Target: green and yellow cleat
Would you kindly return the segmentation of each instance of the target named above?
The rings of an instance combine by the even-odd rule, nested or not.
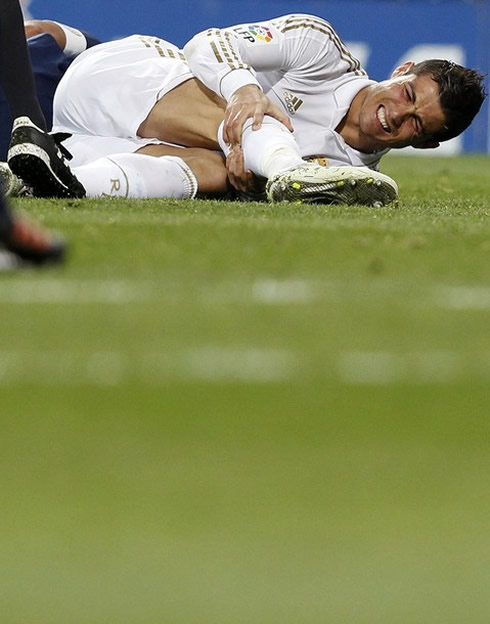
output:
[[[396,182],[387,175],[365,168],[348,166],[342,167],[325,167],[312,163],[306,163],[276,174],[268,180],[266,188],[267,198],[272,202],[295,202],[337,204],[359,204],[371,206],[379,206],[388,204],[396,200],[398,196],[398,188]]]

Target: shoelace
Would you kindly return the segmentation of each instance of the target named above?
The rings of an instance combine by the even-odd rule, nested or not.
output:
[[[68,151],[66,147],[62,145],[62,142],[72,136],[72,134],[66,133],[54,133],[49,135],[53,137],[53,138],[58,148],[63,156],[69,161],[73,158],[72,154]]]

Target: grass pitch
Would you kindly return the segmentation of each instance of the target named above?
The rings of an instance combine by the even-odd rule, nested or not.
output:
[[[490,363],[490,217],[487,157],[450,159],[392,157],[383,169],[400,183],[400,206],[379,208],[251,204],[203,201],[62,201],[18,200],[16,205],[72,241],[70,259],[63,268],[0,274],[0,493],[0,614],[6,624],[392,624],[487,624],[490,611],[489,465]]]

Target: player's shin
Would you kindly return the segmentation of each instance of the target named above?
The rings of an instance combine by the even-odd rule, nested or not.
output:
[[[266,116],[263,121],[262,126],[257,130],[252,129],[253,120],[249,119],[244,125],[242,136],[242,146],[245,162],[245,167],[260,177],[268,178],[278,172],[303,163],[296,141],[290,131],[281,123],[272,117]],[[227,156],[230,147],[223,141],[221,124],[218,136],[221,148]]]
[[[197,180],[189,166],[180,157],[166,156],[157,157],[144,154],[128,153],[122,153],[101,158],[91,163],[74,168],[76,176],[84,186],[88,197],[100,197],[105,196],[131,198],[175,198],[180,199],[195,198],[198,188]]]

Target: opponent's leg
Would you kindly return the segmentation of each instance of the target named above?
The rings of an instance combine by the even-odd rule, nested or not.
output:
[[[46,123],[36,95],[34,80],[24,32],[23,17],[18,0],[3,0],[0,18],[0,82],[5,92],[11,110],[12,118],[27,116],[39,127],[46,131]]]
[[[8,154],[8,163],[12,171],[23,180],[26,185],[34,189],[37,197],[82,198],[85,194],[84,189],[66,163],[62,153],[51,135],[47,134],[40,128],[33,123],[29,117],[25,116],[15,119]]]
[[[50,264],[60,262],[64,258],[66,251],[66,245],[64,241],[43,230],[31,223],[17,216],[12,216],[7,208],[4,197],[0,193],[0,245],[8,251],[13,253],[17,259],[36,265]]]
[[[3,0],[0,16],[0,82],[6,94],[13,117],[28,115],[44,130],[45,121],[35,93],[34,81],[24,33],[23,20],[18,0]],[[11,213],[1,191],[0,193],[0,245],[12,253],[15,262],[26,261],[36,264],[62,261],[66,248],[64,242]]]
[[[0,18],[0,82],[5,91],[14,123],[8,157],[10,168],[30,186],[32,178],[45,175],[47,180],[44,184],[47,190],[44,195],[79,197],[82,190],[67,166],[52,137],[46,134],[46,123],[35,92],[35,85],[26,42],[22,15],[18,0],[3,0]]]
[[[35,92],[35,85],[26,43],[23,20],[18,0],[3,0],[0,18],[0,81],[5,91],[14,121],[8,156],[9,165],[14,173],[20,177],[30,186],[40,181],[38,185],[41,189],[38,196],[72,197],[83,197],[83,189],[71,172],[55,142],[51,136],[46,134],[46,123]]]

